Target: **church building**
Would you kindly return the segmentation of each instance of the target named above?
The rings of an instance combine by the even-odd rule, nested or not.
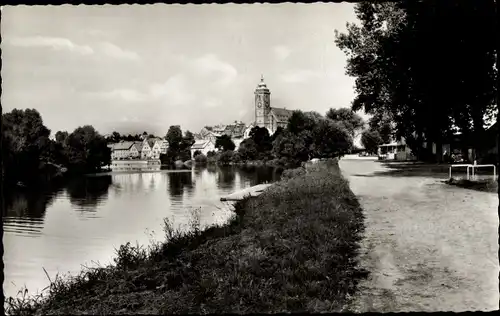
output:
[[[263,77],[261,77],[261,81],[258,85],[254,93],[255,95],[255,125],[261,127],[266,127],[271,135],[276,131],[278,127],[286,128],[289,119],[294,111],[281,108],[277,108],[271,107],[271,94],[264,81]]]

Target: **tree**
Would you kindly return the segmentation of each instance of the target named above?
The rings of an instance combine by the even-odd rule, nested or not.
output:
[[[68,136],[67,147],[67,153],[69,164],[73,169],[80,171],[90,171],[90,172],[99,170],[102,166],[110,164],[111,156],[110,150],[107,146],[106,140],[90,125],[86,125],[77,128]]]
[[[494,1],[476,1],[468,0],[453,2],[432,0],[428,1],[389,3],[361,3],[356,5],[355,12],[362,25],[348,24],[346,34],[336,34],[336,44],[348,55],[347,74],[356,78],[356,96],[353,102],[353,110],[363,109],[370,114],[389,114],[395,125],[396,137],[406,137],[407,142],[417,154],[423,141],[436,142],[439,151],[442,144],[455,128],[461,131],[470,144],[476,145],[473,140],[480,139],[484,129],[485,119],[492,114],[494,107],[495,82],[497,74],[494,55],[497,33]],[[470,61],[463,67],[457,67],[464,59]],[[463,25],[464,18],[471,23],[471,27]]]
[[[256,160],[258,153],[257,147],[254,141],[250,138],[249,138],[242,141],[238,149],[238,152],[241,160],[246,161]]]
[[[378,149],[378,146],[383,143],[383,141],[378,131],[370,129],[369,129],[367,130],[366,130],[362,133],[361,142],[367,152],[373,154],[377,153]]]
[[[269,134],[269,131],[264,127],[254,126],[249,134],[250,139],[252,139],[255,144],[260,157],[258,159],[264,159],[270,156],[272,148],[272,139]]]
[[[271,143],[274,142],[275,139],[284,132],[284,128],[280,126],[276,129],[276,130],[271,137]]]
[[[123,138],[122,137],[118,132],[114,131],[111,136],[111,141],[115,143],[121,142],[119,141]]]
[[[373,131],[377,131],[383,143],[390,143],[392,139],[393,131],[393,124],[390,118],[387,114],[380,114],[378,113],[368,120],[369,129]]]
[[[232,160],[233,154],[234,152],[230,150],[228,150],[220,153],[219,157],[218,155],[218,160],[217,162],[222,165],[229,165]]]
[[[192,132],[188,131],[186,131],[183,138],[182,139],[181,144],[181,148],[184,149],[189,149],[195,142],[194,134]]]
[[[356,137],[357,132],[364,127],[364,122],[362,118],[357,114],[349,108],[342,108],[336,109],[330,108],[326,114],[326,117],[337,123],[342,124],[346,128],[352,138]]]
[[[276,158],[281,159],[285,159],[290,162],[307,161],[310,155],[310,150],[304,140],[304,138],[294,134],[288,131],[284,131],[280,136],[279,135],[273,143],[273,154]]]
[[[204,154],[200,153],[199,154],[194,156],[194,159],[197,164],[206,164],[207,162],[207,158]]]
[[[15,109],[10,112],[2,115],[2,138],[3,146],[2,155],[5,178],[27,181],[37,175],[42,165],[48,162],[51,157],[50,140],[49,141],[50,130],[44,126],[42,118],[38,110],[32,109],[21,110]]]
[[[69,135],[68,132],[64,131],[57,131],[55,135],[55,141],[60,144],[63,145],[65,145],[67,141]]]
[[[203,153],[199,150],[195,150],[193,154],[193,157],[196,158],[196,156],[197,156]]]
[[[169,148],[175,149],[176,150],[180,148],[180,144],[183,138],[182,131],[179,125],[173,125],[175,126],[170,126],[168,131],[165,137],[169,144]]]
[[[353,147],[353,142],[350,133],[352,132],[349,130],[340,122],[325,119],[320,121],[314,130],[314,145],[311,149],[315,157],[322,158],[332,158],[344,155]]]
[[[217,136],[215,147],[220,150],[227,151],[232,151],[235,149],[235,145],[233,141],[231,140],[230,136],[226,135],[222,135],[218,137]]]

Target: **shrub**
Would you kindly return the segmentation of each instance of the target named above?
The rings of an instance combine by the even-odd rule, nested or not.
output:
[[[291,179],[305,174],[306,173],[306,169],[303,167],[297,167],[299,168],[292,169],[288,169],[284,171],[281,177],[281,178],[285,180],[287,179]]]
[[[195,162],[198,164],[206,164],[208,160],[207,156],[205,156],[205,155],[201,153],[197,155],[194,158]]]
[[[233,156],[232,157],[232,162],[235,163],[240,163],[242,161],[241,156],[239,152],[234,152]]]
[[[193,154],[194,159],[197,155],[201,154],[203,153],[199,150],[195,150]]]
[[[227,165],[231,162],[233,154],[233,151],[228,151],[230,150],[221,152],[219,156],[218,157],[217,163],[221,164],[222,165]]]

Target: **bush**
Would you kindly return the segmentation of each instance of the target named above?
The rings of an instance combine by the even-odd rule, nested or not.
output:
[[[299,168],[292,169],[288,169],[284,171],[281,177],[281,178],[285,180],[294,178],[305,174],[306,173],[306,169],[303,167],[297,167]]]
[[[217,163],[221,164],[222,165],[229,165],[232,160],[233,155],[233,151],[231,151],[227,150],[229,151],[224,151],[219,154],[218,157]]]
[[[207,156],[205,156],[205,155],[201,153],[197,155],[194,158],[194,159],[197,165],[198,164],[206,164],[208,160]]]
[[[232,155],[232,160],[230,160],[234,163],[240,163],[242,161],[241,156],[239,152],[234,152],[233,157]]]

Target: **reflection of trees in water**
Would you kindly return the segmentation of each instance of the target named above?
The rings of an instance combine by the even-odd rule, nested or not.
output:
[[[212,165],[207,165],[206,170],[210,173],[214,174],[217,173],[218,168],[217,167],[216,165],[210,164]]]
[[[172,196],[182,196],[185,188],[189,191],[192,191],[193,187],[192,174],[191,172],[170,172],[167,173],[169,181],[169,191]]]
[[[237,172],[234,167],[228,166],[221,166],[218,170],[218,172],[217,183],[219,187],[225,187],[225,188],[229,187],[234,186],[234,184],[236,176],[236,172]]]
[[[193,168],[193,173],[195,177],[195,178],[199,178],[202,175],[203,171],[207,168],[197,166]]]
[[[102,175],[104,176],[86,177],[82,177],[73,179],[67,184],[66,188],[71,204],[78,206],[85,210],[94,211],[99,202],[107,198],[109,188],[112,183],[112,177],[109,175]]]
[[[43,219],[47,209],[52,203],[55,197],[61,193],[63,186],[63,184],[54,184],[43,186],[45,187],[18,190],[20,189],[9,190],[5,191],[4,194],[3,216],[8,217]]]
[[[273,182],[277,181],[281,178],[282,170],[270,167],[254,166],[248,166],[239,168],[239,172],[242,177],[245,181],[250,181],[251,185],[255,185],[267,182]]]

